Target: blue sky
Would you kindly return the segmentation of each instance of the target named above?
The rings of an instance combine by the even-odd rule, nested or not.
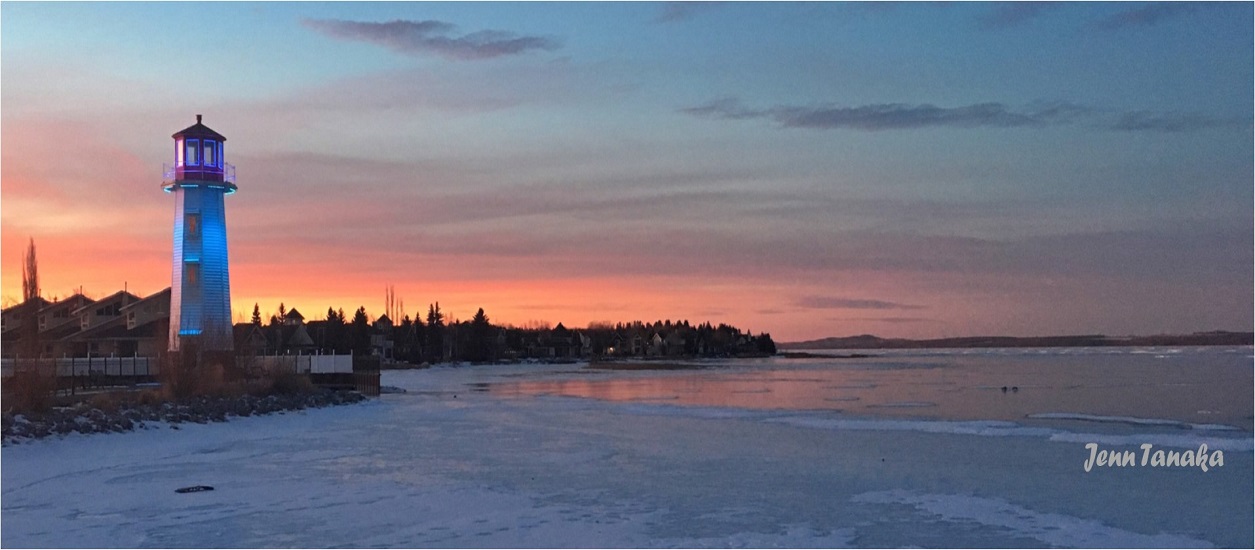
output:
[[[435,300],[462,318],[483,307],[500,322],[680,319],[726,321],[788,339],[859,333],[920,337],[982,334],[1143,333],[1250,328],[1252,296],[1252,6],[1248,3],[872,3],[5,3],[0,9],[4,297],[18,295],[22,244],[33,237],[39,245],[47,296],[81,286],[103,296],[127,284],[148,293],[169,285],[169,200],[157,190],[172,134],[196,115],[228,137],[226,159],[238,166],[241,191],[228,201],[235,313],[276,309],[280,300],[316,313],[334,307],[381,309],[384,285],[393,284],[416,312]]]

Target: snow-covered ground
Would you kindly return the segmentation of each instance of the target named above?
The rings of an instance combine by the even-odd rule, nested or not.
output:
[[[693,406],[657,400],[617,401],[496,390],[522,380],[648,379],[689,373],[590,372],[571,365],[520,365],[385,372],[384,383],[409,390],[363,404],[121,434],[69,436],[5,447],[1,454],[0,545],[11,547],[685,547],[999,546],[1196,547],[1252,545],[1252,445],[1250,429],[1196,430],[1169,423],[1108,422],[1075,414],[1019,422],[850,417],[838,411]],[[1224,466],[1212,469],[1135,467],[1082,470],[1091,440],[1106,448],[1135,449],[1140,442],[1181,451],[1201,441],[1224,451]],[[210,485],[216,490],[178,495],[176,487]]]

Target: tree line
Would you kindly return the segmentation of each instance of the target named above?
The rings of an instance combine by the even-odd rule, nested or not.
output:
[[[469,321],[450,320],[437,302],[428,305],[426,315],[414,318],[393,308],[391,313],[403,316],[397,323],[387,313],[372,322],[364,306],[357,308],[350,318],[343,309],[328,308],[324,319],[304,323],[314,349],[323,353],[366,355],[383,352],[398,361],[416,364],[455,361],[483,362],[532,358],[580,358],[654,356],[718,357],[775,354],[775,344],[768,333],[753,334],[727,324],[690,324],[688,320],[646,322],[594,323],[584,328],[569,329],[560,323],[554,328],[542,323],[529,323],[528,327],[494,324],[481,307]],[[251,323],[266,329],[283,326],[287,312],[281,303],[278,316],[273,316],[263,325],[259,307],[255,305]]]

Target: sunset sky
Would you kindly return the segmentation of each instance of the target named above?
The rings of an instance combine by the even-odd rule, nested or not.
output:
[[[226,199],[233,307],[237,320],[284,305],[321,319],[329,306],[382,314],[385,287],[393,284],[411,316],[438,300],[446,314],[468,320],[479,306],[497,323],[679,320],[724,322],[786,340],[866,333],[908,337],[1188,332],[1252,327],[1252,5],[1248,3],[974,4],[530,3],[4,3],[0,8],[0,225],[4,305],[20,299],[23,249],[34,238],[44,297],[66,297],[79,287],[96,299],[124,288],[144,296],[169,286],[174,200],[161,191],[162,163],[172,163],[172,134],[196,120],[227,136],[225,159],[237,167],[239,192]]]

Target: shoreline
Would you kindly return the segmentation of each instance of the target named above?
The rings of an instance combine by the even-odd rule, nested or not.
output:
[[[0,417],[1,445],[5,447],[46,438],[71,434],[121,433],[147,429],[152,425],[167,423],[173,429],[184,423],[206,424],[213,422],[227,422],[232,418],[269,415],[283,412],[359,403],[368,398],[357,392],[345,390],[330,390],[299,394],[272,394],[260,397],[250,394],[231,396],[200,396],[182,400],[148,403],[132,400],[124,400],[111,407],[96,406],[91,399],[85,399],[68,406],[53,407],[43,412],[4,412]]]

